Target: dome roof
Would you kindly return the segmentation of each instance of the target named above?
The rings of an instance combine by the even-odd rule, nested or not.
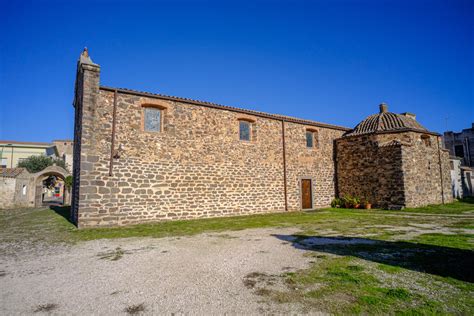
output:
[[[364,134],[395,131],[408,130],[423,132],[427,132],[429,131],[416,121],[416,115],[409,113],[405,113],[399,114],[388,112],[387,104],[383,103],[379,105],[380,111],[379,113],[369,116],[358,124],[354,129],[346,133],[345,136],[359,135]]]

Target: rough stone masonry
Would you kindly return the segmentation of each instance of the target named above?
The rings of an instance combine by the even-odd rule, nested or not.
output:
[[[338,179],[336,168],[336,141],[352,131],[344,127],[219,105],[211,103],[150,93],[100,86],[100,66],[92,62],[86,49],[78,61],[74,103],[75,111],[72,218],[79,227],[110,226],[124,225],[149,221],[185,219],[289,211],[328,206],[337,193]],[[430,161],[430,171],[421,173],[428,178],[433,189],[419,194],[429,194],[431,198],[403,198],[396,202],[404,206],[416,205],[428,202],[442,202],[440,175],[449,174],[449,170],[436,169],[446,156],[438,150],[441,159]],[[422,153],[408,151],[392,156],[396,161],[410,155],[421,157]],[[408,179],[412,170],[407,166],[398,173]],[[344,183],[359,186],[359,179],[344,179]],[[350,168],[339,165],[344,172],[357,172]],[[421,134],[436,138],[434,133],[421,131]],[[345,160],[358,159],[347,154]],[[402,189],[411,192],[412,188],[408,185]],[[388,155],[389,169],[393,165]],[[154,113],[150,120],[147,113]],[[393,181],[404,181],[399,177]]]

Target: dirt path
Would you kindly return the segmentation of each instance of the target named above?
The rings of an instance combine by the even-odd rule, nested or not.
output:
[[[277,274],[308,267],[310,259],[304,256],[304,250],[296,249],[289,244],[271,235],[296,233],[294,229],[276,229],[256,229],[224,233],[202,234],[197,236],[176,238],[101,240],[81,243],[75,246],[62,246],[44,249],[38,245],[12,256],[0,255],[0,309],[4,315],[27,314],[37,311],[55,314],[92,314],[101,315],[124,314],[142,309],[148,314],[190,313],[195,314],[245,314],[298,312],[297,306],[283,305],[268,302],[256,294],[249,284],[244,284],[245,277],[252,273]]]

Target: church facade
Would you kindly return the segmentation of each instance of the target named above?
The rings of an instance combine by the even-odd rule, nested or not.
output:
[[[351,162],[361,160],[356,148],[347,150],[358,137],[377,137],[382,131],[385,138],[390,134],[390,130],[351,134],[354,130],[344,127],[171,96],[100,86],[100,66],[93,63],[86,50],[81,54],[78,64],[74,99],[75,123],[72,204],[72,220],[80,227],[115,226],[151,221],[199,218],[301,210],[328,206],[336,195],[365,193],[365,188],[374,175],[367,177],[358,170],[367,166]],[[387,153],[385,159],[390,161],[388,169],[402,165],[392,174],[400,174],[393,181],[404,185],[387,186],[384,194],[370,196],[373,204],[388,207],[394,205],[402,207],[450,201],[450,184],[441,182],[449,173],[447,153],[438,147],[439,135],[427,131],[421,126],[404,131],[413,136],[411,145],[407,145],[407,139],[397,126],[392,141],[400,137],[399,151],[391,155]],[[414,166],[425,162],[424,148],[417,145],[426,143],[427,136],[431,142],[430,151],[440,159],[429,159],[429,171],[412,170],[409,164],[399,161],[418,159]],[[409,179],[416,179],[419,172],[425,176],[427,189],[411,186]],[[392,193],[403,197],[390,200],[381,197]],[[377,171],[377,177],[384,177],[378,165],[369,167]],[[372,139],[381,148],[387,143]],[[348,171],[355,176],[344,176]],[[372,155],[378,155],[379,151],[375,150]]]

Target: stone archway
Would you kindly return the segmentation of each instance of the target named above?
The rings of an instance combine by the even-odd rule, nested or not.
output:
[[[61,167],[57,166],[50,166],[39,172],[32,175],[33,180],[34,194],[34,203],[35,207],[39,207],[43,206],[43,181],[51,176],[55,176],[65,182],[65,178],[71,174],[68,171]],[[62,205],[69,201],[69,194],[67,190],[64,190],[62,201]]]

